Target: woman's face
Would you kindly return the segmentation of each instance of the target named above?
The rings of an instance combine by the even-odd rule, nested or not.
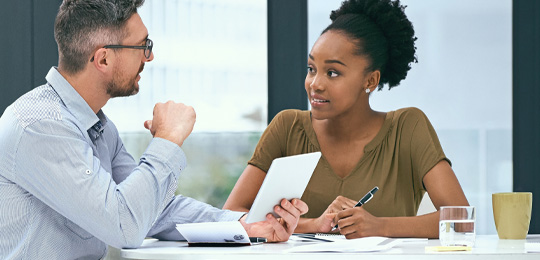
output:
[[[365,91],[368,86],[374,90],[374,86],[369,85],[371,72],[365,73],[365,69],[369,65],[367,59],[362,56],[355,55],[356,45],[346,36],[340,32],[332,31],[328,31],[320,36],[314,45],[309,55],[308,62],[308,72],[305,81],[305,87],[312,109],[312,116],[316,119],[330,119],[340,117],[352,113],[364,108],[368,100],[368,95]]]

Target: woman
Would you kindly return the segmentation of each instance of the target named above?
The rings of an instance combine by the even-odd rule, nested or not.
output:
[[[284,110],[274,118],[262,136],[251,159],[224,206],[228,209],[248,211],[263,181],[273,159],[297,154],[321,151],[323,155],[301,199],[309,205],[309,212],[301,218],[295,232],[300,233],[330,232],[336,223],[340,232],[348,238],[371,236],[402,237],[438,237],[439,211],[416,217],[419,204],[425,192],[429,193],[436,208],[448,205],[469,205],[448,160],[445,156],[432,125],[421,110],[414,108],[406,108],[388,112],[376,112],[369,105],[369,94],[376,89],[381,90],[386,83],[391,88],[397,86],[406,76],[412,62],[416,62],[414,30],[399,1],[381,0],[347,0],[330,16],[332,23],[322,33],[310,51],[305,87],[312,107],[311,111]],[[381,188],[370,202],[360,207],[354,207],[358,200],[375,186]]]

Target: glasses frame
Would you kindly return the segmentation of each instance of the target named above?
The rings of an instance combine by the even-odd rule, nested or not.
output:
[[[144,46],[140,46],[120,45],[107,45],[103,46],[103,48],[114,49],[128,48],[131,49],[140,49],[144,50],[144,54],[147,60],[148,59],[151,57],[153,46],[153,41],[150,39],[146,39],[145,45]],[[91,62],[94,60],[94,57],[92,57]]]

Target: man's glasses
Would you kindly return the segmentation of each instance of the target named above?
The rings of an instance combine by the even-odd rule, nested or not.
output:
[[[152,53],[153,43],[153,41],[149,39],[146,39],[146,42],[144,46],[139,46],[119,45],[107,45],[102,48],[117,49],[123,48],[138,49],[142,49],[144,50],[144,54],[147,60],[148,59],[149,59]],[[92,57],[91,62],[94,60],[94,57]]]

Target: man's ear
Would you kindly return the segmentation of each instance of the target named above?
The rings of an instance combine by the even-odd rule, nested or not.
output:
[[[106,72],[111,68],[111,64],[113,57],[112,51],[108,49],[104,48],[99,48],[94,54],[93,60],[92,62],[95,68],[100,71],[102,72]]]

